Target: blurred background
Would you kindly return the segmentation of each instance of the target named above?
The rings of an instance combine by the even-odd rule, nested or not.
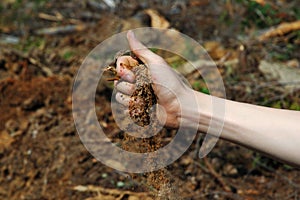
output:
[[[300,199],[300,171],[245,148],[223,141],[219,141],[213,151],[204,159],[198,159],[197,154],[203,135],[199,134],[191,147],[181,158],[166,168],[157,172],[142,174],[128,174],[119,172],[102,164],[90,155],[79,139],[72,118],[72,102],[71,95],[73,80],[81,64],[90,51],[104,40],[117,33],[139,27],[173,28],[193,38],[203,46],[215,62],[224,80],[227,99],[276,108],[300,110],[300,2],[296,0],[180,0],[176,1],[140,0],[75,0],[71,1],[39,0],[2,0],[0,6],[0,199],[84,199],[88,200],[113,199],[125,200],[150,199]],[[123,134],[116,125],[111,112],[110,103],[112,84],[106,81],[99,83],[96,94],[96,110],[99,122],[115,143],[121,143],[124,138]],[[195,90],[206,93],[210,92],[200,74],[193,71],[188,71],[183,74]],[[176,71],[181,71],[186,62],[183,58],[157,49],[151,49],[163,57]],[[176,132],[164,128],[162,143],[170,141]]]

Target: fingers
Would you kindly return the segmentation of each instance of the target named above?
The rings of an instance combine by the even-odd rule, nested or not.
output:
[[[150,65],[151,63],[155,64],[156,63],[163,62],[164,64],[164,60],[159,56],[151,51],[146,47],[138,40],[137,39],[132,31],[131,30],[127,32],[127,37],[129,44],[130,48],[136,56],[144,62]]]
[[[135,87],[135,85],[128,82],[123,81],[119,82],[120,81],[115,81],[114,84],[116,89],[120,92],[127,95],[131,95],[134,91]]]
[[[125,106],[126,107],[130,106],[129,105],[130,100],[130,96],[126,95],[122,93],[118,92],[116,95],[116,98],[117,102]]]
[[[123,78],[122,79],[127,81],[130,82],[134,82],[135,77],[133,73],[130,69],[138,64],[138,61],[137,61],[130,56],[122,56],[118,58],[116,65],[116,69],[119,76]]]

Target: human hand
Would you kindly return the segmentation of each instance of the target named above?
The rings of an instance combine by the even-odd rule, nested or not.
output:
[[[165,122],[165,126],[174,128],[178,128],[179,126],[181,114],[181,106],[179,102],[178,98],[189,98],[191,89],[185,85],[175,71],[171,69],[169,65],[162,58],[145,47],[141,42],[137,40],[133,32],[128,30],[127,37],[131,51],[144,63],[146,64],[150,71],[153,84],[153,88],[155,93],[158,98],[158,103],[160,106],[157,110],[157,118],[161,123]],[[116,69],[118,74],[123,81],[119,82],[115,80],[115,86],[117,90],[116,99],[118,102],[128,107],[130,100],[130,96],[134,91],[135,87],[134,83],[135,79],[135,75],[133,73],[130,68],[137,65],[138,61],[130,56],[122,56],[117,59],[116,65]]]

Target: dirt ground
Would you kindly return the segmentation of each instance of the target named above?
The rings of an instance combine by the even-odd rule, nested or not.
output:
[[[117,199],[121,200],[154,199],[300,199],[300,171],[250,150],[221,140],[211,153],[204,159],[197,158],[197,139],[181,158],[164,169],[155,173],[137,174],[128,174],[111,169],[95,159],[84,147],[76,131],[72,115],[72,100],[71,95],[74,78],[83,60],[94,47],[113,34],[138,27],[151,26],[155,17],[168,22],[170,26],[191,37],[202,44],[217,63],[225,84],[227,98],[259,105],[288,109],[300,110],[300,88],[291,91],[276,80],[270,79],[258,68],[261,60],[284,63],[295,70],[300,70],[300,30],[292,30],[280,35],[260,40],[257,36],[272,26],[285,22],[293,22],[300,18],[299,4],[295,1],[260,1],[270,3],[270,7],[266,8],[258,3],[249,4],[250,1],[217,1],[203,0],[169,1],[131,0],[106,2],[117,2],[116,7],[110,6],[102,1],[87,0],[83,1],[5,0],[0,5],[0,168],[0,199]],[[112,137],[121,142],[124,137],[114,120],[112,114],[110,100],[113,88],[108,84],[100,84],[96,93],[96,106],[98,121]],[[207,93],[207,88],[199,75],[191,73],[186,76],[194,88]],[[162,135],[168,139],[174,136],[174,130],[164,129]],[[155,16],[149,14],[148,8],[156,12]],[[261,11],[260,17],[252,11]],[[176,62],[171,64],[174,68],[178,67]],[[236,64],[227,64],[231,61]]]

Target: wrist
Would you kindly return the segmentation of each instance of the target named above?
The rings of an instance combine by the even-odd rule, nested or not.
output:
[[[207,132],[212,116],[212,99],[213,97],[194,90],[190,88],[189,88],[185,91],[184,98],[181,100],[180,105],[180,113],[178,114],[179,118],[178,120],[181,126],[189,128],[195,128],[200,131],[203,132]]]

